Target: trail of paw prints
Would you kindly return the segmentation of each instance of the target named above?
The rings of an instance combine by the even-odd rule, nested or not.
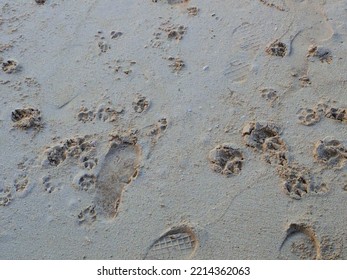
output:
[[[149,248],[145,256],[145,259],[150,260],[170,260],[191,259],[194,255],[198,247],[198,240],[196,235],[191,227],[185,225],[177,227],[171,229],[165,233],[154,242]]]
[[[107,219],[112,219],[116,217],[118,213],[120,203],[122,202],[122,195],[126,186],[132,182],[137,176],[139,172],[139,162],[141,155],[141,149],[137,142],[137,137],[134,135],[121,135],[117,134],[112,136],[109,149],[100,168],[100,172],[97,174],[95,185],[95,199],[96,211]]]
[[[289,225],[286,231],[285,237],[280,247],[280,259],[303,260],[314,260],[318,259],[329,260],[337,259],[341,258],[341,256],[343,245],[342,239],[338,237],[332,238],[330,236],[324,235],[319,238],[314,227],[306,223],[293,223]]]
[[[159,49],[163,52],[168,52],[172,47],[176,50],[176,44],[170,44],[173,42],[179,43],[183,39],[187,32],[187,27],[183,25],[179,24],[173,24],[169,19],[160,25],[157,31],[153,32],[153,37],[150,41],[149,44],[152,48]],[[177,74],[184,69],[186,65],[184,61],[181,57],[177,56],[178,57],[170,56],[166,56],[162,58],[167,60],[171,62],[168,65],[172,72]],[[193,9],[189,11],[193,13]]]
[[[294,199],[300,199],[306,195],[311,194],[321,194],[325,193],[329,190],[326,184],[321,182],[317,182],[317,178],[311,174],[311,172],[304,167],[299,165],[294,162],[289,162],[288,157],[288,151],[287,146],[281,136],[282,129],[274,123],[268,122],[249,122],[244,127],[242,133],[245,145],[252,148],[256,151],[261,153],[263,160],[268,163],[275,166],[277,172],[283,183],[283,190],[288,196]]]
[[[19,173],[15,178],[12,183],[1,183],[0,186],[0,206],[7,206],[14,200],[18,198],[25,198],[31,191],[34,187],[34,183],[30,182],[26,174],[27,173]]]
[[[208,158],[210,162],[212,170],[218,173],[220,173],[228,177],[235,175],[237,175],[241,172],[243,164],[244,157],[242,152],[238,149],[233,147],[234,145],[227,143],[223,143],[225,144],[218,145],[213,149],[209,153]]]
[[[47,147],[44,153],[44,159],[41,166],[48,167],[54,167],[58,166],[62,164],[67,160],[73,159],[71,160],[79,159],[79,162],[82,162],[82,166],[84,166],[84,162],[90,158],[95,153],[96,143],[91,136],[87,135],[86,136],[71,138],[63,140],[59,143],[50,147]]]

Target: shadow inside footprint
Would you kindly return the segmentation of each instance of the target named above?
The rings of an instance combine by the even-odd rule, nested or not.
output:
[[[113,143],[105,157],[104,162],[97,177],[95,203],[97,207],[97,212],[103,215],[107,218],[113,218],[117,215],[119,206],[124,188],[127,185],[138,175],[138,166],[140,149],[136,142],[130,142],[122,141],[119,143]]]

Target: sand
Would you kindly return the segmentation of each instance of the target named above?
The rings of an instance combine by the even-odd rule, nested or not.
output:
[[[347,4],[346,0],[232,0],[228,1],[164,0],[11,1],[0,0],[0,141],[1,145],[0,182],[0,259],[346,259],[347,205],[347,104],[346,83],[347,23],[346,18]]]

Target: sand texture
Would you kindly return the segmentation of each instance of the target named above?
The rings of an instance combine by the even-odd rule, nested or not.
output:
[[[0,259],[347,259],[347,253],[347,16],[347,0],[221,0],[209,1],[187,0],[17,0],[0,0],[0,177]]]

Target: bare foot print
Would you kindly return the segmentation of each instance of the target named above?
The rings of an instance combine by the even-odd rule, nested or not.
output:
[[[196,235],[190,227],[184,225],[170,230],[153,243],[150,247],[144,259],[157,260],[168,260],[191,259],[194,255],[198,245],[198,241]]]
[[[95,201],[97,212],[109,219],[114,218],[118,213],[118,207],[121,202],[123,190],[131,181],[137,177],[139,170],[139,163],[141,150],[139,145],[137,143],[137,139],[134,135],[124,136],[114,135],[109,150],[105,157],[100,169],[100,171],[96,179],[95,190],[96,188]]]
[[[224,143],[225,144],[219,145],[210,151],[208,159],[210,160],[212,170],[218,173],[220,173],[228,177],[234,175],[236,175],[240,173],[242,169],[243,159],[244,159],[243,154],[239,149],[235,149],[232,144]]]

